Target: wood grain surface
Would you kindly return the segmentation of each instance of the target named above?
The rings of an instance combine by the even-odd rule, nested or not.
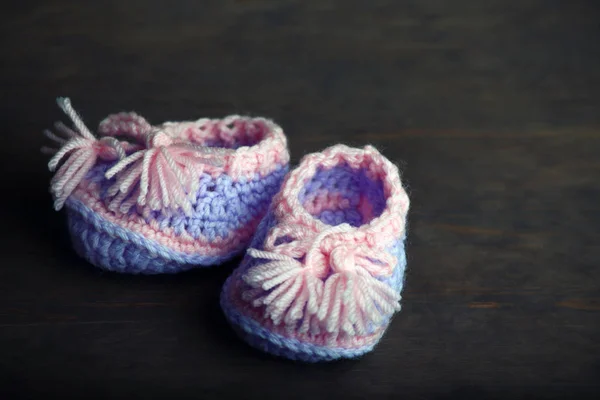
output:
[[[2,186],[0,280],[0,393],[1,398],[218,398],[434,398],[593,398],[600,394],[600,48],[600,6],[596,1],[482,0],[160,1],[156,0],[36,1],[20,0],[4,5],[0,20],[0,96],[2,139],[0,158]],[[400,166],[413,203],[409,218],[408,271],[403,307],[375,352],[359,360],[309,366],[268,357],[244,345],[229,328],[217,305],[220,287],[237,262],[169,277],[135,277],[101,272],[77,257],[70,247],[63,214],[52,211],[41,131],[61,117],[53,99],[68,95],[91,127],[112,111],[135,110],[154,123],[236,113],[268,116],[284,126],[295,163],[305,154],[339,142],[360,146],[371,143]]]

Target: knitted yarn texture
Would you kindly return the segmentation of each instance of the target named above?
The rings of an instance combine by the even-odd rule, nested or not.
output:
[[[270,353],[292,359],[314,362],[359,356],[373,349],[384,333],[394,313],[399,311],[406,261],[404,249],[405,223],[410,201],[401,183],[398,168],[371,146],[359,149],[336,145],[322,152],[305,156],[298,167],[286,177],[241,264],[227,281],[221,295],[221,306],[230,323],[249,344]]]
[[[56,171],[50,186],[56,210],[66,207],[70,233],[76,251],[94,265],[111,271],[148,274],[177,272],[199,266],[208,266],[221,263],[237,255],[247,247],[272,198],[277,192],[288,169],[289,157],[286,138],[281,128],[268,119],[232,115],[222,119],[203,119],[187,122],[167,122],[153,127],[143,117],[131,112],[110,115],[99,124],[97,138],[85,125],[67,99],[59,98],[58,104],[73,123],[73,129],[61,123],[54,124],[59,135],[46,130],[45,135],[58,144],[59,148],[45,150],[53,155],[49,163],[50,171]]]

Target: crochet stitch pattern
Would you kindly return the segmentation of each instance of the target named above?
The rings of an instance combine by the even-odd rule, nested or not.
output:
[[[406,261],[404,247],[406,219],[410,201],[402,186],[398,169],[372,146],[359,149],[336,144],[322,152],[305,156],[298,167],[288,175],[261,223],[242,263],[227,280],[221,294],[221,306],[229,322],[244,340],[254,347],[275,355],[308,362],[314,362],[356,357],[372,350],[384,333],[394,313],[399,311]]]
[[[239,254],[247,247],[258,224],[265,214],[289,167],[287,140],[281,128],[268,119],[232,115],[222,119],[203,119],[187,122],[167,122],[153,127],[143,117],[131,112],[110,115],[99,124],[97,137],[92,134],[72,107],[69,99],[58,98],[58,105],[73,122],[73,129],[59,122],[54,127],[63,137],[46,130],[46,136],[61,146],[57,149],[44,149],[54,155],[49,163],[49,169],[56,172],[51,182],[55,210],[66,207],[69,229],[74,247],[78,254],[96,266],[107,270],[136,274],[175,273],[195,267],[219,264]]]

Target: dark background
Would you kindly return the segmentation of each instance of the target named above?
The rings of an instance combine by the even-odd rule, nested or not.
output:
[[[337,398],[520,398],[592,398],[600,393],[600,246],[600,30],[598,1],[487,0],[156,1],[18,1],[4,5],[0,18],[1,213],[0,322],[0,398],[28,397],[197,398]],[[376,351],[360,360],[308,366],[272,358],[246,347],[229,329],[218,307],[219,288],[236,263],[167,277],[120,276],[94,269],[72,253],[63,215],[52,210],[41,131],[62,117],[53,99],[68,95],[91,128],[112,111],[135,110],[154,123],[236,113],[268,116],[281,124],[288,135],[294,163],[304,154],[340,142],[361,146],[370,142],[400,166],[412,200],[408,245],[409,265],[404,306]]]

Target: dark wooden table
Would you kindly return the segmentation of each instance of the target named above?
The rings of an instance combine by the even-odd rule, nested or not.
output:
[[[278,1],[20,1],[3,6],[0,28],[2,59],[0,66],[2,196],[0,290],[0,398],[37,397],[208,398],[427,398],[592,398],[600,393],[600,160],[600,5],[595,1],[494,0]],[[404,307],[375,352],[359,360],[309,366],[267,357],[240,342],[225,322],[218,305],[219,289],[235,263],[168,277],[123,276],[101,272],[75,256],[69,245],[63,214],[52,211],[45,157],[37,150],[45,143],[40,132],[61,116],[53,99],[67,95],[92,127],[109,112],[134,109],[154,122],[242,113],[272,117],[287,130],[294,163],[304,154],[338,142],[361,146],[371,142],[400,165],[412,199],[408,245],[409,266]]]

